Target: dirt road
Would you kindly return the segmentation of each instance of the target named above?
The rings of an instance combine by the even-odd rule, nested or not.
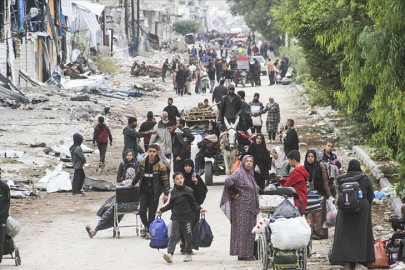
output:
[[[208,195],[203,207],[208,210],[207,219],[214,233],[214,241],[211,247],[197,251],[192,263],[182,263],[183,256],[178,253],[174,254],[174,265],[167,265],[162,258],[162,252],[149,248],[149,242],[136,236],[134,228],[122,228],[121,239],[112,238],[112,229],[101,231],[93,239],[89,238],[84,228],[87,223],[94,227],[98,220],[95,214],[101,203],[107,198],[114,195],[110,192],[87,192],[85,198],[72,197],[69,193],[50,193],[42,192],[39,197],[32,197],[28,200],[13,200],[12,215],[22,223],[23,227],[16,239],[22,258],[22,265],[17,269],[68,269],[161,269],[165,267],[172,269],[207,269],[211,270],[250,269],[258,269],[258,262],[239,262],[236,257],[229,256],[229,245],[230,223],[218,207],[223,188],[224,176],[214,177],[215,186],[209,187]],[[290,117],[295,120],[300,139],[310,146],[320,146],[319,139],[311,135],[312,125],[308,119],[308,112],[288,86],[268,86],[268,77],[261,76],[263,86],[259,87],[246,86],[246,100],[251,100],[255,92],[262,94],[260,99],[265,105],[271,95],[280,104],[282,124]],[[68,112],[52,111],[43,112],[50,117],[58,117],[54,120],[58,128],[41,136],[41,125],[47,125],[45,120],[36,125],[29,119],[33,117],[29,111],[16,115],[10,110],[4,110],[3,117],[9,120],[10,127],[16,121],[24,119],[27,125],[26,130],[36,129],[40,138],[56,141],[69,136],[78,131],[83,132],[90,140],[94,123],[81,121],[64,124],[62,120],[68,117]],[[167,97],[174,96],[174,104],[180,109],[185,106],[196,105],[205,98],[211,99],[211,94],[176,97],[172,91],[157,99],[148,99],[124,105],[116,101],[103,101],[107,104],[115,103],[116,108],[126,106],[130,108],[123,114],[130,115],[135,107],[138,115],[146,115],[147,110],[153,110],[155,114],[159,114],[166,104]],[[107,166],[102,176],[94,170],[98,163],[98,154],[93,154],[89,159],[90,166],[85,170],[87,175],[97,178],[114,181],[121,154],[123,144],[122,129],[126,122],[110,124],[114,138],[113,146],[107,149]],[[324,259],[331,240],[314,242],[314,249],[317,254],[309,263],[309,269],[332,269]],[[135,215],[127,215],[123,220],[122,225],[134,223]],[[3,260],[2,269],[14,269],[13,261]],[[44,168],[39,168],[30,172],[32,176],[41,177]],[[43,164],[54,164],[57,162],[38,155]],[[16,138],[4,136],[7,142],[12,143]],[[170,215],[166,213],[163,217],[167,221]],[[24,134],[25,130],[19,127],[19,133]],[[301,147],[301,152],[305,153],[306,147]],[[36,163],[36,157],[32,157],[32,161]],[[108,126],[109,120],[107,116],[106,121]],[[13,171],[8,172],[9,178]],[[139,118],[138,125],[142,122]],[[20,173],[16,168],[15,173]],[[243,89],[239,87],[236,91]]]

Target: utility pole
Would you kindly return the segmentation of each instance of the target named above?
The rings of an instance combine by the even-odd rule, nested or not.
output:
[[[131,19],[132,19],[131,22],[131,29],[132,41],[136,40],[135,39],[135,7],[134,0],[131,0],[131,16],[132,14]]]
[[[136,49],[138,53],[139,42],[140,32],[140,0],[137,0],[137,29],[136,46],[137,46]]]
[[[129,24],[129,16],[128,12],[129,14],[128,5],[128,0],[125,0],[124,2],[125,16],[124,21],[125,19],[125,32],[127,39],[129,36],[128,30]],[[128,40],[129,42],[129,39]]]

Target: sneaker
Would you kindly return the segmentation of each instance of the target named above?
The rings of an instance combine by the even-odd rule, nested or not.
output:
[[[146,237],[146,230],[141,230],[140,232],[140,236],[143,238]]]
[[[164,260],[168,263],[173,263],[173,260],[172,255],[168,254],[164,254],[163,257]]]
[[[184,262],[191,262],[192,260],[191,254],[187,254],[183,261]]]
[[[150,238],[149,232],[146,232],[145,239],[147,240],[151,239]]]
[[[71,195],[78,197],[83,197],[86,195],[82,192],[80,193],[74,193]]]

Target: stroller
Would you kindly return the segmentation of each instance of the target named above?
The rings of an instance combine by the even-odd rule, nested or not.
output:
[[[14,238],[6,234],[5,237],[4,243],[3,258],[4,259],[11,259],[15,261],[15,265],[17,266],[21,265],[21,259],[19,251],[19,249],[16,245],[15,247]],[[11,257],[5,257],[4,255],[11,255]],[[14,252],[14,256],[13,254]]]

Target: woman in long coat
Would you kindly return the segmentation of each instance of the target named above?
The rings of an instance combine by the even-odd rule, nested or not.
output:
[[[323,225],[326,219],[326,198],[333,198],[330,191],[328,183],[327,174],[325,167],[320,161],[320,156],[316,149],[309,149],[306,154],[304,164],[305,169],[309,174],[309,180],[313,185],[315,190],[318,192],[319,196],[323,197],[321,204],[322,209],[308,214],[311,224],[312,234],[312,238],[316,240],[323,239],[328,239],[328,228],[323,228]]]
[[[335,229],[334,241],[332,251],[331,260],[345,263],[345,269],[356,269],[361,267],[358,263],[365,265],[366,263],[375,261],[374,244],[371,215],[371,204],[374,197],[373,187],[371,181],[366,175],[362,173],[359,161],[357,160],[350,160],[348,167],[348,172],[344,175],[338,177],[338,182],[339,188],[345,182],[351,182],[355,181],[359,182],[360,187],[363,193],[363,199],[361,199],[361,210],[357,212],[349,213],[338,211]]]
[[[256,224],[256,220],[259,212],[259,188],[256,183],[254,178],[253,163],[253,156],[245,155],[237,170],[231,175],[226,178],[223,194],[221,200],[220,207],[230,221],[231,225],[230,252],[230,256],[238,256],[238,260],[254,260],[254,246],[255,236],[251,231]]]
[[[267,103],[263,113],[268,112],[266,122],[267,131],[269,136],[269,140],[275,142],[275,138],[278,131],[278,125],[280,122],[280,111],[279,104],[275,102],[273,97],[269,97],[269,103]]]

